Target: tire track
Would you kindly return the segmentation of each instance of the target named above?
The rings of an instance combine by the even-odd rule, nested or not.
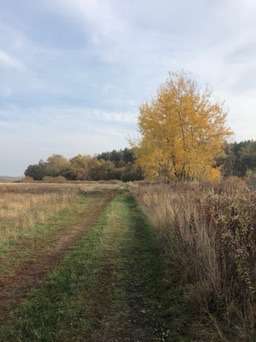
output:
[[[103,210],[115,195],[115,192],[104,192],[106,193],[96,195],[95,198],[85,210],[82,222],[78,225],[70,227],[70,230],[58,233],[54,240],[55,243],[42,250],[40,250],[34,255],[32,259],[20,265],[17,271],[11,276],[0,276],[0,322],[8,319],[8,316],[12,309],[22,302],[23,302],[32,289],[39,287],[48,273],[52,271],[68,252],[75,246],[77,241],[97,222],[98,218]]]

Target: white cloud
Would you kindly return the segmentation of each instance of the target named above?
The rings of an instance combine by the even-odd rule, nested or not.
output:
[[[0,50],[0,66],[6,67],[9,68],[13,68],[19,70],[24,70],[25,67],[24,66],[19,60],[5,52],[5,51]]]
[[[60,5],[68,10],[70,15],[72,13],[78,17],[79,16],[83,18],[85,24],[90,26],[93,31],[109,38],[115,31],[115,33],[119,32],[120,34],[124,30],[125,24],[117,14],[114,8],[109,1],[93,0],[54,0]]]
[[[53,122],[59,122],[60,125],[66,125],[68,121],[78,123],[83,126],[84,125],[96,123],[105,124],[120,124],[121,126],[130,125],[136,125],[137,119],[137,113],[125,112],[120,112],[108,111],[100,109],[94,108],[87,108],[84,106],[42,106],[30,107],[25,110],[16,106],[8,105],[0,109],[0,119],[4,120],[4,118],[10,122],[15,121],[15,122],[20,121],[24,122],[29,121],[36,123],[43,119],[47,123],[48,121]]]
[[[21,175],[28,164],[37,162],[41,158],[46,159],[51,153],[59,153],[71,157],[78,153],[93,154],[114,149],[123,148],[128,145],[128,138],[132,137],[135,130],[136,115],[131,113],[119,113],[105,112],[101,110],[89,109],[77,107],[72,108],[56,107],[50,107],[32,108],[21,114],[22,109],[12,106],[11,107],[0,110],[0,128],[2,132],[0,136],[0,145],[6,147],[0,151],[0,158],[2,162],[2,168],[0,174],[16,175]]]
[[[122,148],[128,145],[128,138],[133,137],[136,130],[136,125],[137,115],[133,113],[109,112],[98,109],[85,108],[77,106],[73,107],[55,106],[47,106],[31,108],[25,110],[15,106],[7,106],[0,110],[0,126],[3,130],[0,137],[1,145],[5,141],[6,149],[0,151],[0,159],[3,161],[12,156],[15,160],[15,153],[23,149],[26,162],[31,157],[31,162],[43,158],[52,153],[59,153],[70,156],[79,153],[92,154],[106,150]],[[0,174],[5,173],[17,175],[22,173],[25,163],[21,163],[19,158],[14,170],[8,168],[8,163],[2,163],[7,170],[0,170]]]

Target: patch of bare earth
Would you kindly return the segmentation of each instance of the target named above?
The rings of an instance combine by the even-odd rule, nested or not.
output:
[[[114,196],[115,192],[107,192],[96,195],[94,200],[86,207],[81,219],[81,223],[70,227],[69,230],[59,231],[52,242],[48,245],[40,248],[35,253],[30,259],[25,262],[20,264],[17,270],[11,275],[0,275],[0,321],[3,321],[7,319],[9,314],[14,307],[25,299],[32,289],[38,287],[45,278],[48,273],[52,271],[63,258],[67,252],[71,250],[85,233],[96,223],[100,214]]]

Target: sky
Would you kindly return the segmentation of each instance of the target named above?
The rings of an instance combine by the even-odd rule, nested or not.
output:
[[[76,154],[92,154],[128,146],[128,140],[137,138],[137,117],[140,104],[151,100],[159,87],[167,78],[169,72],[184,71],[189,73],[202,84],[209,87],[218,101],[224,101],[228,113],[228,123],[234,132],[234,140],[255,139],[256,117],[256,0],[173,0],[125,0],[1,0],[0,7],[0,175],[21,176],[28,164],[35,163],[55,153],[70,157]]]

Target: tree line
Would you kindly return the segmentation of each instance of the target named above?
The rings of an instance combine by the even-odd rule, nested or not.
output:
[[[230,144],[226,143],[224,146],[224,150],[222,154],[216,158],[216,162],[218,166],[219,166],[224,177],[229,176],[233,176],[244,177],[249,176],[256,175],[256,141],[250,140],[246,141],[236,142]]]
[[[42,180],[48,177],[62,177],[68,180],[110,180],[115,179],[125,181],[140,180],[144,178],[169,182],[173,180],[183,181],[196,180],[204,180],[217,181],[224,176],[234,176],[245,177],[256,173],[256,141],[245,141],[237,143],[228,143],[230,137],[233,133],[227,125],[226,120],[227,114],[222,103],[217,102],[209,91],[200,87],[198,83],[183,73],[170,74],[166,82],[161,86],[155,97],[149,102],[143,104],[140,108],[138,123],[140,138],[133,148],[116,151],[102,153],[94,157],[83,155],[78,155],[70,159],[64,157],[60,155],[52,155],[45,161],[41,161],[37,164],[28,166],[25,172],[26,177],[31,177],[35,180]]]
[[[101,153],[95,157],[80,154],[70,159],[68,159],[61,155],[55,154],[51,156],[45,161],[41,160],[36,164],[28,166],[25,172],[25,176],[33,178],[35,180],[46,180],[51,178],[62,177],[66,180],[114,180],[131,181],[145,179],[142,170],[137,164],[136,154],[134,149],[127,148],[122,150]],[[223,152],[217,156],[214,162],[216,166],[220,170],[222,177],[234,176],[243,177],[256,175],[256,141],[249,140],[247,141],[229,143],[225,142]]]
[[[135,150],[126,148],[122,150],[107,152],[102,153],[96,156],[92,156],[79,154],[69,159],[59,154],[55,154],[49,157],[46,161],[40,160],[38,164],[29,165],[25,171],[25,176],[37,181],[55,179],[58,177],[58,179],[82,181],[85,180],[92,180],[96,181],[101,180],[112,180],[131,181],[143,179],[143,174],[141,168],[136,163]]]

